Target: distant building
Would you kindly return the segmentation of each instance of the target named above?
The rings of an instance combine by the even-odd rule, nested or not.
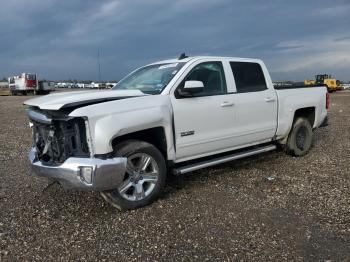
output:
[[[6,81],[0,81],[0,88],[2,89],[10,87],[9,86],[8,82]]]

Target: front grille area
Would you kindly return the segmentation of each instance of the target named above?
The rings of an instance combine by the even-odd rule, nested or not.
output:
[[[89,150],[87,142],[85,123],[84,119],[80,118],[72,118],[74,119],[60,120],[54,120],[49,124],[37,122],[33,121],[33,146],[36,148],[39,160],[44,163],[50,165],[60,164],[70,157],[89,157]]]

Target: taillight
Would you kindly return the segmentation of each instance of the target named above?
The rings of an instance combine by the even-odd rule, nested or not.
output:
[[[329,109],[330,99],[329,93],[327,91],[326,96],[326,109]]]

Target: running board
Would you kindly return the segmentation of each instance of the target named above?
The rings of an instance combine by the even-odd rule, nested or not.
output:
[[[276,145],[270,145],[262,147],[253,149],[246,151],[233,154],[230,155],[204,161],[186,166],[180,167],[174,170],[176,174],[181,175],[179,174],[183,174],[197,170],[220,164],[239,159],[258,154],[274,150],[276,149]]]

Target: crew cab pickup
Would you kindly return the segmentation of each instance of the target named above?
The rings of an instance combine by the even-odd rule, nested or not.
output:
[[[147,65],[132,72],[124,78],[109,91],[82,91],[52,94],[25,101],[33,135],[33,144],[29,156],[34,174],[59,182],[66,189],[92,190],[99,191],[105,200],[114,206],[123,210],[137,208],[148,204],[155,200],[165,183],[167,174],[181,174],[233,160],[281,148],[291,155],[301,156],[307,153],[311,147],[314,130],[322,125],[327,120],[328,96],[327,90],[325,86],[303,87],[274,87],[267,69],[262,60],[224,57],[182,57],[178,59],[162,61]]]

